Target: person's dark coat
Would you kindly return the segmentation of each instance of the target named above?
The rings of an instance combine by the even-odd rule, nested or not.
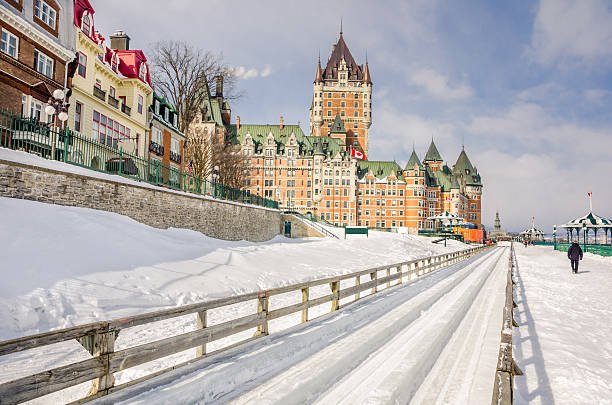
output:
[[[575,260],[575,261],[584,259],[583,258],[583,252],[578,243],[574,242],[570,247],[568,250],[568,258],[571,260]]]

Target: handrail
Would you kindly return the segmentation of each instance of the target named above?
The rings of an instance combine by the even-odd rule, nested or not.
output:
[[[337,239],[339,239],[339,237],[315,222],[307,218],[302,214],[298,212],[288,211],[286,214],[295,216],[307,225],[313,227],[313,228],[327,236]]]
[[[88,396],[80,401],[87,401],[128,386],[132,381],[115,387],[113,373],[192,348],[197,348],[197,358],[206,356],[206,344],[257,327],[256,335],[242,343],[268,334],[268,321],[301,311],[301,322],[308,322],[309,308],[331,302],[331,312],[340,309],[340,300],[352,296],[358,301],[364,291],[378,292],[382,289],[396,285],[472,256],[490,247],[483,246],[454,252],[386,265],[350,273],[302,283],[182,306],[113,320],[97,322],[0,342],[0,356],[70,340],[75,339],[91,353],[92,358],[38,373],[0,384],[0,397],[3,403],[18,403],[30,400],[93,379],[93,385]],[[197,320],[197,329],[192,331],[117,351],[113,350],[115,341],[120,330],[195,313]],[[211,326],[206,325],[207,310],[253,300],[257,300],[258,308],[256,313]],[[269,297],[294,291],[302,291],[302,299],[299,303],[269,310]],[[331,294],[316,298],[309,298],[310,287],[329,285]],[[341,290],[340,281],[355,278],[355,285]],[[369,281],[361,282],[362,276],[369,276]],[[139,379],[148,379],[160,372]]]
[[[524,374],[516,364],[512,356],[512,339],[513,327],[519,327],[513,317],[513,310],[516,305],[514,302],[513,293],[514,280],[513,279],[513,271],[515,267],[516,257],[513,242],[511,242],[507,276],[505,305],[503,311],[503,319],[501,335],[501,340],[495,376],[491,405],[511,405],[513,402],[513,380],[514,376]]]

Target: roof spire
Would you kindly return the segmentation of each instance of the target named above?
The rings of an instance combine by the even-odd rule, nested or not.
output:
[[[340,28],[340,36],[342,36],[343,32],[343,19],[341,15]]]

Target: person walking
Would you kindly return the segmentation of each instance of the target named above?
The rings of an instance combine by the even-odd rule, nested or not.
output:
[[[583,252],[578,243],[574,241],[568,250],[568,258],[570,259],[571,263],[572,272],[575,274],[579,273],[578,272],[578,268],[579,260],[583,260]]]

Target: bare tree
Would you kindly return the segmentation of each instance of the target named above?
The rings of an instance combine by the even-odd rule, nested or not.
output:
[[[239,146],[225,143],[211,131],[200,125],[190,125],[188,131],[188,141],[186,149],[186,161],[191,163],[193,175],[199,177],[208,179],[213,173],[215,167],[218,167],[219,180],[218,181],[224,185],[239,189],[244,188],[244,181],[246,177],[247,164],[246,157],[241,151]]]
[[[181,131],[185,132],[198,113],[198,109],[209,94],[209,89],[214,87],[217,75],[222,75],[224,79],[224,98],[232,100],[241,96],[236,90],[236,76],[233,69],[224,62],[222,55],[202,50],[192,45],[182,41],[162,41],[152,44],[151,72],[153,84],[157,91],[175,106],[178,113],[178,126]]]

